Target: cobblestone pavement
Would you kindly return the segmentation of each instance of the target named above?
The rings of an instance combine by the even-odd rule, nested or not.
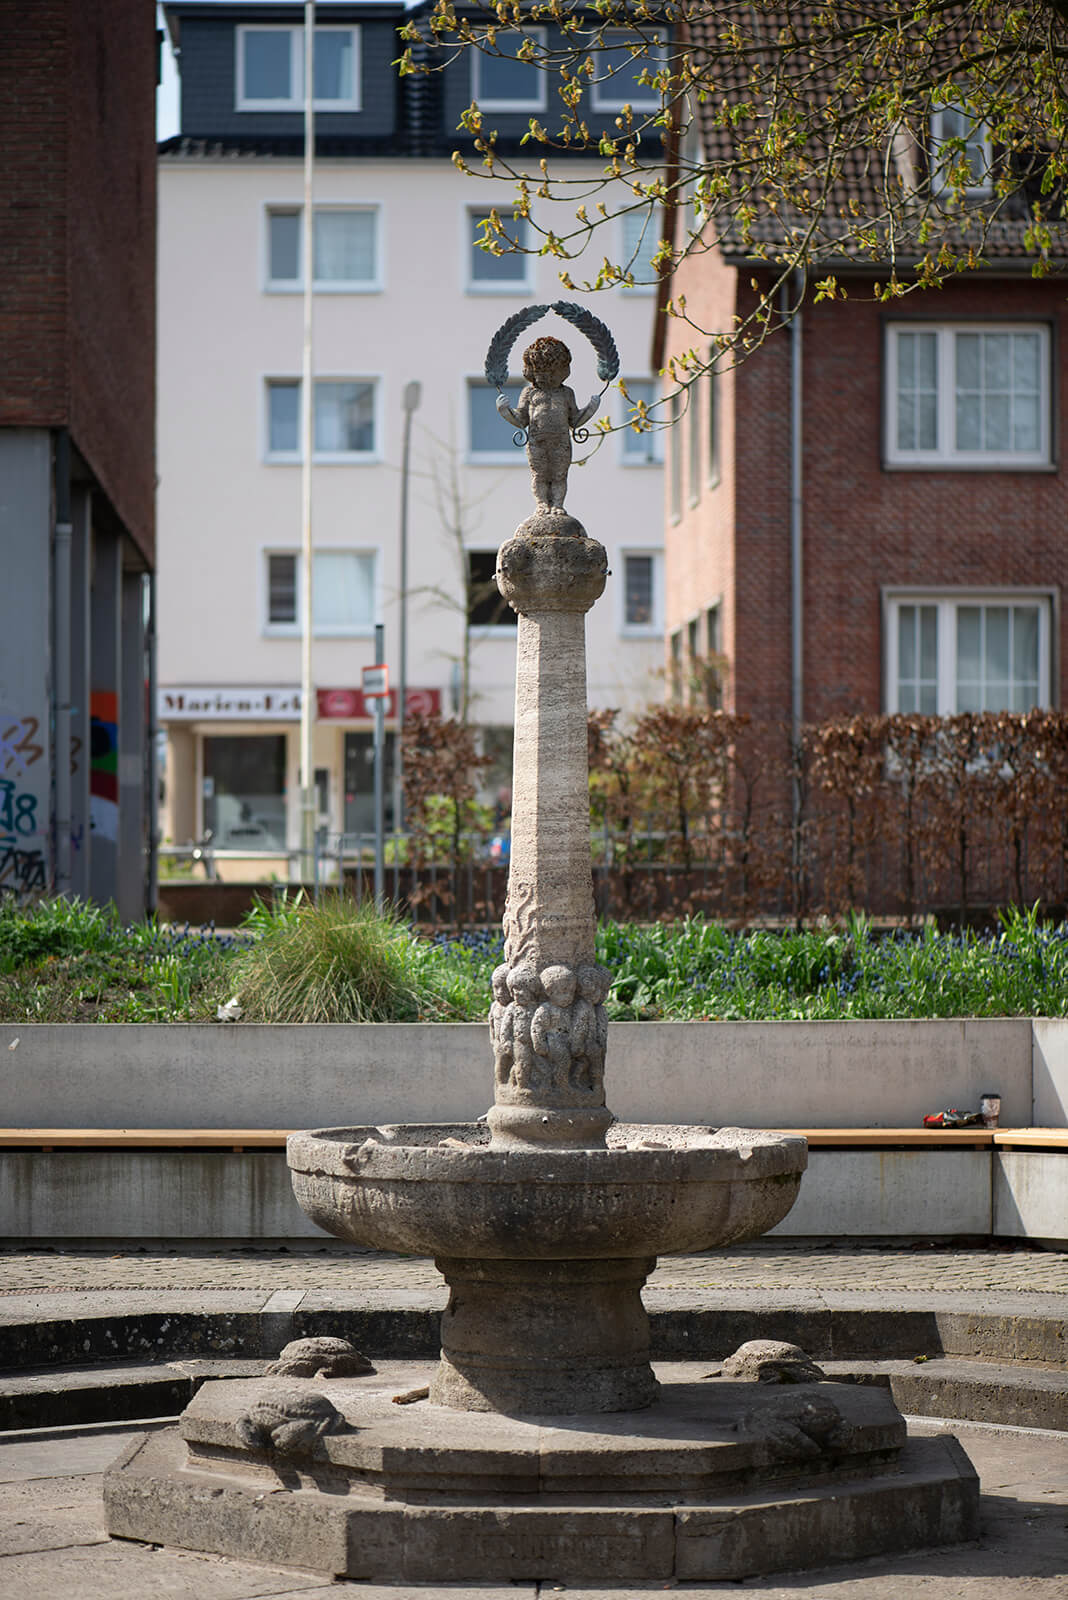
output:
[[[967,1249],[861,1245],[764,1245],[662,1259],[649,1282],[650,1290],[663,1292],[800,1291],[877,1294],[1068,1294],[1068,1253],[1025,1248]],[[441,1279],[430,1261],[368,1253],[313,1249],[101,1252],[97,1251],[29,1250],[0,1252],[0,1295],[160,1291],[249,1291],[308,1290],[374,1294],[441,1288]]]
[[[37,1600],[69,1594],[77,1600],[145,1600],[145,1596],[200,1600],[326,1600],[329,1595],[357,1600],[545,1600],[560,1594],[567,1600],[646,1600],[651,1591],[672,1593],[679,1600],[699,1600],[708,1596],[770,1600],[945,1600],[1064,1600],[1068,1592],[1065,1521],[1068,1505],[1068,1439],[1028,1429],[1000,1429],[960,1423],[952,1425],[979,1472],[983,1490],[981,1539],[976,1543],[862,1561],[853,1565],[732,1582],[702,1583],[660,1579],[641,1585],[555,1581],[423,1586],[332,1581],[322,1576],[169,1548],[109,1540],[102,1525],[101,1476],[130,1438],[131,1426],[11,1436],[0,1444],[0,1592],[6,1600]],[[922,1419],[912,1431],[934,1433],[943,1425]]]

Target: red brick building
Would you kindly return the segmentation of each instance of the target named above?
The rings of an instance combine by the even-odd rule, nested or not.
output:
[[[871,302],[877,269],[846,263],[833,268],[850,298],[816,305],[807,293],[796,318],[735,369],[696,380],[669,436],[665,550],[668,663],[684,693],[695,693],[688,663],[711,654],[723,658],[722,704],[760,720],[795,724],[860,712],[1000,710],[1063,704],[1068,686],[1062,592],[1068,577],[1068,487],[1063,473],[1068,415],[1068,376],[1059,355],[1068,332],[1068,308],[1063,281],[1033,279],[1022,249],[1023,224],[1009,221],[989,244],[988,265],[935,291],[913,293],[887,305]],[[665,293],[686,296],[687,322],[659,318],[657,365],[694,347],[693,323],[713,335],[750,310],[754,272],[767,284],[767,268],[723,242],[682,263]]]
[[[145,909],[151,805],[146,707],[148,586],[154,563],[155,431],[155,96],[158,50],[153,9],[142,0],[36,0],[31,6],[0,0],[0,132],[5,156],[0,202],[0,553],[5,568],[0,601],[0,889],[29,894],[49,889],[117,900],[125,916]]]

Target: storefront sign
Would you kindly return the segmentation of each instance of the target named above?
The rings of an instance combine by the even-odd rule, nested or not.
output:
[[[159,721],[190,720],[204,721],[277,720],[299,720],[301,712],[301,696],[299,688],[195,687],[161,687],[159,691]]]
[[[318,689],[318,716],[322,720],[369,720],[374,716],[373,700],[365,697],[361,689]],[[407,687],[405,699],[406,717],[439,715],[441,708],[441,691],[436,688],[419,688]],[[386,718],[395,718],[398,700],[398,691],[391,688],[386,701]]]
[[[298,721],[301,714],[301,693],[299,688],[283,688],[165,687],[159,690],[158,713],[160,722],[187,721]],[[373,701],[367,700],[359,688],[325,688],[316,690],[318,720],[369,721],[373,715]],[[407,716],[440,714],[442,692],[436,688],[408,687],[405,702]],[[387,719],[396,716],[397,690],[390,690],[386,707]]]

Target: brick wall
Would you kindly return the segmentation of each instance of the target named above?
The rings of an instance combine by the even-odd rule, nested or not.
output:
[[[885,470],[882,465],[883,335],[888,313],[870,304],[824,305],[805,310],[805,536],[806,716],[813,720],[857,710],[879,711],[883,694],[880,585],[1064,587],[1068,579],[1068,545],[1061,534],[1068,514],[1068,486],[1061,471]],[[1048,316],[1053,323],[1054,457],[1063,460],[1068,379],[1057,356],[1068,330],[1063,284],[1016,280],[964,279],[938,291],[909,297],[893,314],[899,317],[933,316],[941,320]],[[1054,654],[1062,669],[1053,693],[1064,704],[1064,638]]]
[[[1061,471],[888,470],[883,466],[882,403],[885,308],[861,302],[861,285],[847,303],[806,304],[804,312],[804,716],[809,720],[883,708],[882,586],[1063,586],[1068,582],[1068,543],[1060,534],[1068,514],[1068,487]],[[686,507],[676,525],[667,517],[667,633],[723,594],[724,651],[731,660],[728,704],[763,721],[786,721],[790,712],[789,417],[789,338],[778,333],[722,385],[722,476],[718,489],[704,489],[697,507]],[[995,279],[983,276],[907,298],[893,314],[952,319],[1049,317],[1054,326],[1054,459],[1063,459],[1068,377],[1057,357],[1068,331],[1063,286],[1025,278]],[[681,270],[673,291],[686,293],[689,316],[703,328],[722,328],[753,303],[748,272],[736,273],[711,253]],[[1068,623],[1062,611],[1054,655],[1054,699],[1065,704]],[[674,323],[666,348],[675,354],[693,344],[693,330]],[[687,448],[684,425],[674,446],[685,453]]]
[[[44,0],[30,8],[11,0],[0,0],[0,146],[3,150],[4,174],[0,195],[0,426],[60,425],[67,416],[66,306],[66,156],[67,6],[64,0]]]
[[[0,0],[0,114],[5,172],[0,227],[0,361],[0,425],[70,426],[73,439],[124,526],[151,561],[154,546],[155,118],[156,41],[154,11],[141,0],[38,0],[31,6]]]

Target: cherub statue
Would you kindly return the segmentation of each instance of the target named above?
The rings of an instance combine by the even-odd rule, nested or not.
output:
[[[577,970],[578,998],[574,1001],[571,1046],[573,1060],[571,1070],[573,1087],[588,1092],[596,1091],[603,1081],[607,1036],[607,1018],[603,1003],[611,985],[611,974],[605,967],[592,963],[584,963]]]
[[[572,968],[559,964],[545,967],[540,974],[541,984],[547,998],[535,1011],[531,1024],[531,1041],[536,1052],[548,1061],[552,1088],[558,1090],[568,1084],[571,1058],[571,1006],[575,996],[576,976]]]
[[[565,382],[570,373],[572,355],[562,341],[550,336],[541,336],[527,348],[523,356],[523,373],[528,381],[514,410],[509,404],[506,395],[499,394],[496,404],[501,417],[527,433],[527,450],[533,493],[539,509],[545,511],[562,511],[566,494],[568,473],[572,457],[571,434],[594,415],[600,403],[600,395],[593,396],[585,407],[579,408],[573,391]]]
[[[494,996],[490,1011],[490,1029],[495,1061],[495,1075],[497,1083],[506,1083],[509,1079],[513,1062],[513,1033],[514,1019],[507,982],[509,968],[504,963],[494,969],[491,980],[492,991]]]
[[[545,1086],[542,1064],[532,1042],[531,1031],[533,1014],[542,996],[542,987],[537,973],[533,968],[520,965],[511,969],[507,976],[507,986],[513,999],[506,1019],[502,1019],[502,1033],[506,1030],[510,1036],[513,1062],[509,1079],[511,1086],[525,1090],[542,1090]]]

